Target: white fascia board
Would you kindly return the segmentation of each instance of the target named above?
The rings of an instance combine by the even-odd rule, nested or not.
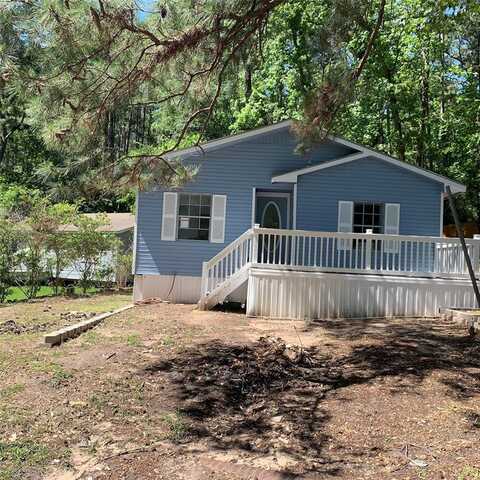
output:
[[[453,193],[462,193],[466,191],[465,186],[446,177],[407,163],[358,144],[339,137],[329,135],[327,139],[358,151],[355,153],[332,161],[326,162],[322,165],[309,167],[273,177],[272,183],[280,182],[295,183],[298,176],[320,170],[317,167],[327,168],[368,156],[370,156],[381,159],[397,166],[411,171],[441,183],[445,185],[449,185]],[[165,160],[170,160],[180,156],[191,155],[203,155],[205,152],[214,150],[226,145],[232,145],[249,138],[266,134],[279,130],[291,128],[293,121],[287,120],[268,126],[262,127],[238,134],[207,142],[201,145],[171,152],[164,155]],[[293,178],[295,175],[295,180],[277,180],[280,178]],[[355,157],[360,154],[361,156]]]
[[[229,144],[231,145],[249,138],[262,135],[284,129],[290,128],[293,123],[289,120],[267,126],[258,128],[234,135],[215,140],[196,146],[171,152],[164,155],[164,159],[172,159],[180,156],[191,155],[203,155],[204,152],[213,150]]]
[[[353,154],[330,161],[314,165],[290,172],[280,175],[278,175],[272,178],[272,183],[284,182],[285,183],[297,183],[298,176],[311,173],[327,168],[339,165],[353,161],[362,158],[369,156],[368,154],[362,152],[358,152]]]
[[[335,160],[329,161],[319,164],[272,177],[272,183],[282,182],[291,183],[297,183],[299,175],[303,175],[324,169],[336,166],[363,158],[368,157],[372,157],[380,159],[398,167],[408,170],[443,184],[444,186],[449,185],[453,193],[464,193],[466,189],[465,185],[461,184],[443,176],[386,155],[337,137],[329,137],[330,140],[360,151]]]

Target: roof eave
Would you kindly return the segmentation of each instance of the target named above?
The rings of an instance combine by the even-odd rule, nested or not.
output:
[[[262,135],[286,128],[290,128],[292,124],[292,120],[286,120],[269,126],[261,127],[234,135],[215,140],[210,141],[200,145],[170,152],[164,155],[165,160],[171,160],[182,156],[191,155],[202,155],[208,151],[212,151],[227,145],[232,145],[247,139]]]
[[[444,184],[445,188],[447,185],[450,186],[452,194],[463,193],[467,192],[466,191],[466,186],[462,184],[452,181],[448,182],[445,182]],[[446,187],[445,190],[446,192]]]
[[[447,185],[450,186],[452,193],[465,193],[466,189],[465,185],[433,172],[415,166],[386,155],[364,148],[359,152],[315,165],[274,176],[271,179],[272,183],[297,183],[299,176],[330,168],[357,160],[362,158],[371,157],[378,158],[401,168],[406,169],[444,185],[444,190]]]

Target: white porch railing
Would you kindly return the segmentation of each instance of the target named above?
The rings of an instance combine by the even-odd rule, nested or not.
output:
[[[459,239],[453,238],[349,233],[288,230],[254,229],[253,231],[258,243],[258,254],[257,263],[263,265],[274,265],[278,267],[290,267],[323,271],[343,271],[351,273],[371,273],[430,277],[461,276],[468,276],[468,271]],[[480,272],[480,240],[467,239],[466,243],[476,272]]]
[[[453,238],[329,232],[252,228],[203,265],[202,297],[219,287],[239,271],[251,267],[330,272],[361,273],[391,275],[430,277],[468,277],[468,271],[459,239]],[[466,239],[467,246],[476,273],[480,274],[480,239]]]

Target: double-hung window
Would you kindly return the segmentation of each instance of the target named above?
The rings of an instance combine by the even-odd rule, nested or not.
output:
[[[357,202],[341,200],[338,204],[338,232],[345,233],[367,233],[367,230],[371,230],[373,234],[399,235],[400,217],[400,204],[396,203],[383,203],[359,201]],[[361,240],[356,239],[352,241],[347,238],[343,238],[338,241],[338,250],[349,250],[365,244],[365,239]],[[383,249],[384,253],[398,253],[400,243],[396,240],[391,239],[384,242]],[[375,244],[375,248],[381,248],[383,240],[374,240]]]
[[[203,240],[209,241],[209,237],[211,216],[212,196],[208,194],[197,194],[183,193],[179,195],[178,218],[178,239]]]
[[[373,233],[380,234],[384,232],[384,204],[380,203],[364,202],[354,202],[353,207],[353,222],[352,229],[354,233],[365,233],[370,229]]]

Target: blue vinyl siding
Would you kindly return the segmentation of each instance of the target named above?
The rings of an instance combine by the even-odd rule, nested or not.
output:
[[[366,158],[298,177],[297,190],[297,229],[337,231],[338,213],[338,200],[389,203],[400,203],[400,216],[399,235],[410,235],[438,236],[440,231],[440,217],[441,211],[440,202],[443,185],[435,181],[375,158]]]
[[[202,262],[211,258],[251,226],[253,188],[293,192],[293,184],[271,184],[272,176],[350,154],[352,149],[329,141],[306,155],[295,153],[296,143],[294,137],[286,130],[249,138],[208,152],[204,155],[195,154],[183,160],[197,165],[199,170],[193,181],[178,191],[214,194],[223,194],[227,196],[225,238],[224,244],[191,240],[161,241],[163,189],[159,188],[153,191],[139,193],[138,198],[137,234],[135,268],[136,274],[201,276]],[[297,189],[297,229],[337,231],[338,200],[369,201],[388,203],[400,203],[400,235],[438,235],[440,228],[440,196],[443,189],[442,184],[374,158],[367,158],[299,177]]]
[[[200,155],[193,156],[184,160],[198,165],[199,170],[192,182],[182,188],[182,191],[200,193],[223,194],[227,195],[225,242],[222,244],[191,240],[161,241],[160,235],[161,231],[163,190],[138,193],[138,200],[136,270],[136,274],[171,274],[196,276],[201,275],[202,262],[208,260],[241,234],[251,227],[253,188],[273,190],[293,191],[293,184],[271,184],[272,176],[306,166],[346,155],[353,151],[349,148],[329,141],[306,155],[295,153],[296,143],[294,138],[287,130],[253,138]]]

